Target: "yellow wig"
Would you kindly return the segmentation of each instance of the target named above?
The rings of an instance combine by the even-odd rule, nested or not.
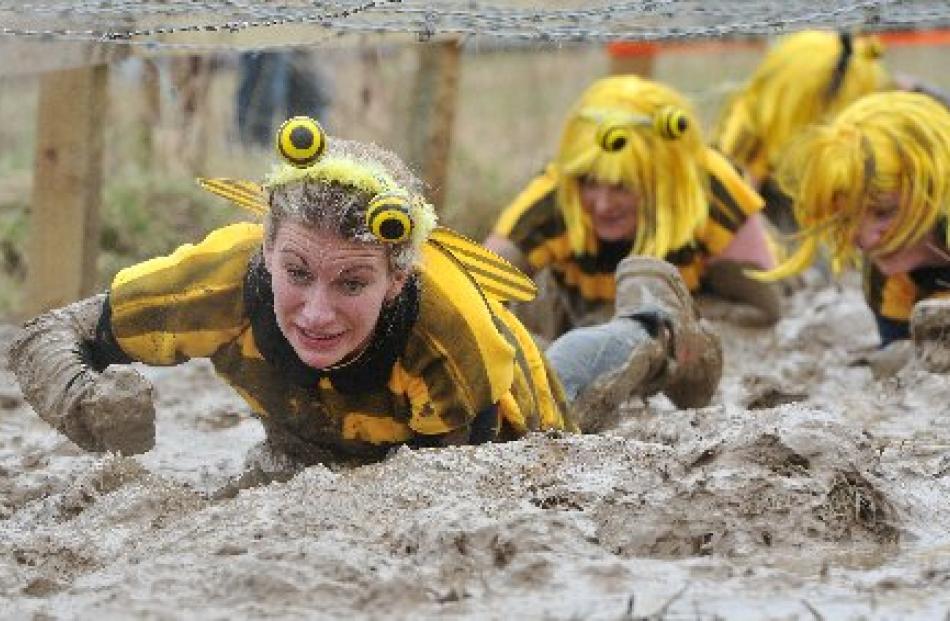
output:
[[[775,270],[759,275],[766,279],[778,279],[801,271],[813,261],[819,244],[825,244],[830,249],[833,269],[838,270],[857,259],[860,254],[853,241],[863,219],[889,194],[899,197],[898,214],[875,252],[884,255],[917,242],[939,225],[948,227],[944,234],[950,233],[950,110],[927,95],[905,92],[888,92],[865,96],[845,109],[831,124],[811,130],[791,145],[778,170],[778,182],[794,200],[794,214],[801,228],[802,246]]]
[[[272,170],[262,185],[246,180],[223,178],[201,178],[197,181],[203,187],[264,219],[265,244],[273,244],[281,223],[288,219],[313,227],[323,227],[352,240],[385,244],[391,268],[406,271],[438,254],[450,260],[442,265],[463,269],[485,297],[499,302],[532,300],[538,291],[531,279],[501,257],[451,229],[437,226],[437,215],[422,193],[422,183],[396,155],[373,144],[339,139],[329,140],[320,125],[310,117],[298,116],[287,120],[277,132],[277,149],[284,161]]]
[[[275,229],[273,221],[274,212],[273,197],[275,193],[308,182],[323,185],[336,184],[370,197],[398,196],[405,201],[412,224],[410,236],[405,243],[395,244],[394,250],[398,264],[404,267],[419,260],[421,256],[421,248],[437,225],[437,217],[434,208],[426,201],[421,192],[421,183],[395,155],[375,145],[335,138],[327,141],[326,151],[305,166],[299,166],[284,162],[278,165],[265,179],[262,189],[270,195],[271,208],[268,213],[268,231],[271,236]],[[291,210],[299,216],[305,208],[302,204],[291,204]],[[358,211],[364,214],[367,208],[363,203]],[[367,235],[367,240],[373,240],[372,236]]]
[[[586,177],[605,184],[621,184],[639,197],[638,221],[633,251],[638,254],[662,257],[693,239],[696,229],[705,222],[708,212],[701,169],[705,152],[696,117],[687,101],[670,88],[635,76],[615,76],[598,80],[584,92],[567,119],[555,165],[559,173],[558,202],[562,209],[572,250],[577,253],[595,251],[596,240],[590,219],[581,206],[580,179]],[[613,128],[625,128],[622,139],[605,148],[604,137]],[[680,126],[672,135],[662,125],[669,119],[662,116],[669,111]]]
[[[852,36],[847,33],[811,30],[791,34],[781,38],[770,50],[746,84],[728,103],[718,124],[715,143],[726,155],[745,168],[759,181],[771,173],[788,141],[809,125],[827,120],[859,97],[886,87],[888,80],[880,60],[882,45],[877,38],[870,36]]]

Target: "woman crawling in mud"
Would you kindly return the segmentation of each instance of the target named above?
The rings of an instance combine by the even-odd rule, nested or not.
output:
[[[865,297],[876,318],[883,349],[880,358],[892,358],[892,368],[909,359],[911,338],[924,365],[932,371],[950,372],[950,148],[950,110],[929,95],[905,92],[871,94],[853,103],[829,124],[813,129],[792,145],[779,170],[779,182],[794,201],[794,215],[801,229],[801,247],[782,264],[762,277],[775,280],[800,272],[813,262],[821,245],[827,247],[835,271],[860,260],[863,270]]]
[[[586,380],[582,368],[599,366],[601,358],[623,355],[584,345],[610,339],[593,339],[589,334],[612,333],[616,342],[639,340],[644,364],[652,364],[654,335],[665,330],[678,331],[679,315],[640,314],[637,338],[616,322],[603,322],[610,317],[633,317],[637,303],[625,290],[624,281],[661,273],[690,305],[690,293],[702,288],[746,304],[752,321],[768,325],[779,319],[780,299],[777,289],[746,277],[745,267],[771,268],[776,262],[759,213],[764,202],[722,155],[705,146],[695,115],[684,97],[666,86],[633,76],[617,76],[598,80],[583,93],[566,120],[558,154],[543,174],[532,181],[503,213],[485,244],[531,275],[550,267],[553,309],[547,313],[554,320],[531,328],[547,339],[560,337],[546,352],[561,374],[569,394]],[[718,384],[721,368],[718,338],[709,330],[683,349],[702,363],[694,365],[689,380],[661,387],[677,406],[696,407],[708,404]],[[644,395],[657,387],[647,381],[634,391]],[[666,260],[664,269],[657,268],[656,258]],[[687,341],[673,334],[672,343]]]
[[[435,226],[435,212],[418,191],[420,184],[395,156],[374,146],[336,139],[328,141],[315,121],[299,116],[285,123],[277,138],[285,162],[260,185],[243,180],[202,179],[203,187],[264,216],[264,224],[242,223],[218,229],[200,242],[118,272],[109,291],[36,317],[11,347],[11,364],[27,400],[41,417],[85,450],[142,453],[154,447],[155,427],[151,385],[128,364],[175,365],[192,358],[209,358],[220,376],[238,391],[265,426],[266,440],[260,452],[271,463],[363,463],[383,458],[394,446],[430,447],[513,439],[533,430],[576,429],[557,376],[522,325],[501,303],[533,297],[534,283],[511,265],[458,234]],[[668,361],[668,353],[683,350],[699,327],[676,288],[664,288],[661,262],[656,276],[632,277],[620,285],[630,291],[626,311],[677,316],[678,348],[658,337],[650,367],[618,365],[608,384],[674,381],[691,367],[688,360]],[[623,319],[629,332],[637,335],[634,320]]]
[[[818,30],[806,30],[782,36],[769,50],[745,84],[728,100],[715,131],[714,144],[733,161],[740,165],[767,202],[763,213],[781,230],[790,233],[796,230],[790,200],[779,188],[774,175],[776,165],[790,142],[808,126],[829,119],[859,97],[886,88],[891,80],[882,63],[883,45],[875,36]]]

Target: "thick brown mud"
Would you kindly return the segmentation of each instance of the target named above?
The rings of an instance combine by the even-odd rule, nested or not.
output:
[[[594,436],[538,435],[514,443],[435,450],[399,450],[379,464],[352,469],[309,468],[287,481],[221,496],[263,434],[241,400],[199,362],[172,369],[141,369],[156,386],[156,448],[137,457],[86,455],[42,422],[23,401],[5,364],[0,365],[0,616],[7,618],[405,618],[414,617],[595,619],[710,618],[944,618],[950,608],[950,380],[912,363],[894,376],[876,380],[866,358],[875,341],[873,322],[855,287],[817,285],[790,298],[787,316],[774,330],[732,325],[728,308],[714,301],[704,304],[724,337],[726,373],[712,406],[678,411],[662,396],[624,406],[620,427]],[[0,327],[0,349],[5,350],[17,328]]]

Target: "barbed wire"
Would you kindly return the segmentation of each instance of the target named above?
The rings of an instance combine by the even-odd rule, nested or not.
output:
[[[115,42],[120,43],[137,37],[141,38],[186,33],[205,33],[222,32],[235,33],[243,30],[293,24],[305,24],[314,23],[328,26],[335,20],[342,19],[372,8],[381,2],[370,0],[355,4],[335,3],[328,12],[317,14],[297,15],[268,12],[267,17],[253,20],[237,18],[222,22],[179,25],[163,25],[146,28],[116,29],[108,30],[57,28],[38,29],[5,27],[0,30],[0,34],[16,36],[37,36],[46,38],[69,37],[73,39],[84,39],[102,42]],[[74,9],[57,8],[54,12],[61,17],[80,13]],[[141,15],[139,12],[130,11],[122,16],[129,20]],[[211,14],[212,3],[205,3],[200,6]],[[382,0],[382,2],[398,2],[401,0]],[[27,12],[29,16],[37,13]],[[193,4],[191,12],[195,12]]]
[[[806,27],[853,28],[876,30],[950,24],[950,4],[944,0],[847,0],[815,7],[811,0],[720,0],[716,3],[699,0],[642,0],[608,3],[596,6],[537,9],[521,6],[514,0],[504,3],[408,0],[262,1],[238,0],[89,0],[18,3],[10,0],[0,0],[0,36],[40,38],[46,40],[90,41],[111,44],[216,49],[253,47],[230,41],[201,41],[206,34],[230,34],[293,25],[313,26],[316,36],[258,46],[262,48],[314,45],[348,34],[411,34],[423,41],[441,35],[468,36],[546,43],[595,42],[773,35]]]

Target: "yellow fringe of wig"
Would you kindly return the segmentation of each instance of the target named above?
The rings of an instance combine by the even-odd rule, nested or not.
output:
[[[605,184],[621,184],[639,196],[638,222],[633,252],[661,258],[692,240],[698,227],[705,223],[708,213],[704,176],[700,173],[705,152],[696,116],[687,101],[670,88],[635,76],[614,76],[599,80],[587,89],[575,105],[565,124],[556,161],[560,179],[557,190],[558,202],[562,209],[571,246],[574,253],[595,252],[596,240],[590,219],[581,206],[579,181],[583,176]],[[689,126],[685,134],[676,139],[664,139],[650,126],[637,126],[624,147],[616,152],[608,152],[599,147],[596,136],[599,118],[640,116],[651,117],[664,107],[673,105],[687,113]]]
[[[410,240],[414,255],[418,256],[423,244],[437,224],[437,218],[434,208],[420,196],[411,196],[379,165],[371,161],[364,161],[341,154],[325,154],[307,168],[300,168],[287,164],[278,165],[264,180],[263,187],[267,192],[276,187],[300,181],[316,181],[326,183],[334,182],[354,188],[371,196],[389,193],[398,193],[408,196],[410,200],[410,214],[413,224]]]
[[[829,125],[813,129],[791,145],[778,170],[778,182],[794,200],[794,213],[800,227],[801,244],[789,258],[773,270],[753,274],[764,280],[776,280],[800,272],[812,263],[820,245],[828,246],[834,270],[856,262],[861,253],[853,241],[862,219],[889,193],[899,197],[898,214],[874,253],[885,255],[918,242],[934,228],[941,217],[947,220],[946,235],[950,236],[950,111],[935,99],[923,94],[895,91],[866,96],[849,106]]]
[[[828,98],[828,91],[835,68],[842,54],[841,38],[838,32],[810,30],[784,36],[771,48],[746,84],[726,105],[717,126],[715,143],[727,155],[760,180],[769,175],[787,142],[808,125],[827,120],[859,97],[884,88],[888,85],[888,77],[879,59],[884,48],[876,36],[853,36],[853,52],[845,66],[843,80],[834,97]]]

